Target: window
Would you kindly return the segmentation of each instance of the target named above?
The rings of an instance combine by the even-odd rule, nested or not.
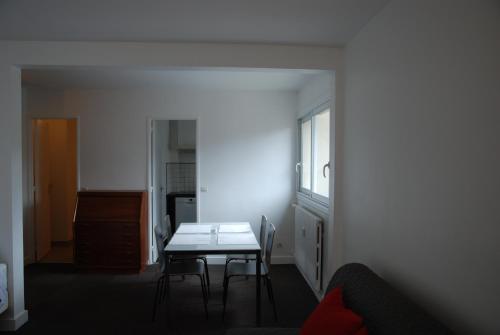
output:
[[[324,204],[328,204],[329,192],[329,176],[330,126],[330,110],[328,104],[324,104],[305,117],[299,120],[299,138],[300,142],[299,146],[300,154],[299,152],[300,162],[297,164],[299,177],[298,189],[300,193],[315,200],[322,202]]]

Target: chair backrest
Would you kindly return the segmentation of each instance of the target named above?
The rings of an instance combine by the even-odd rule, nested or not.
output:
[[[263,257],[265,256],[265,245],[267,228],[268,224],[268,220],[266,216],[264,215],[262,215],[261,220],[260,230],[259,243],[261,247],[262,258]]]
[[[165,236],[167,236],[171,235],[171,234],[170,218],[168,214],[164,220],[159,220],[158,225],[160,226],[162,234]]]
[[[158,262],[160,265],[161,272],[163,272],[165,268],[165,264],[166,260],[164,251],[165,245],[165,236],[163,232],[162,233],[162,228],[158,225],[157,224],[154,228],[154,232],[158,257]]]
[[[165,236],[164,240],[165,240],[167,244],[170,240],[173,234],[172,233],[172,228],[171,224],[170,217],[169,215],[166,216],[165,225],[164,223],[162,229],[163,231]]]
[[[268,224],[267,234],[267,238],[265,252],[264,261],[268,270],[269,271],[270,271],[271,259],[273,246],[274,238],[276,230],[275,226],[271,223]]]

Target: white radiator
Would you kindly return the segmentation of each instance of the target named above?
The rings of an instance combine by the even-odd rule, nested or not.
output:
[[[321,218],[299,205],[294,204],[295,220],[295,261],[297,266],[312,288],[318,292],[322,289],[322,245],[323,221]]]
[[[5,264],[0,264],[0,314],[4,312],[7,309],[8,305],[7,283],[7,268]]]

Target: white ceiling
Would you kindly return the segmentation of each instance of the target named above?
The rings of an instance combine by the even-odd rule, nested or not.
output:
[[[307,82],[316,76],[324,74],[326,71],[313,70],[251,69],[193,69],[159,70],[120,69],[106,68],[49,68],[47,69],[28,69],[22,71],[22,83],[26,84],[49,88],[66,89],[103,89],[126,88],[160,88],[203,90],[266,90],[297,91]]]
[[[379,11],[383,8],[389,0],[91,0],[79,1],[57,0],[0,0],[0,40],[108,41],[201,42],[269,43],[334,46],[343,46]]]

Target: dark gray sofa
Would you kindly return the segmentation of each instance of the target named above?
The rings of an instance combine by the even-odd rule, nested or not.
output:
[[[363,317],[364,322],[368,329],[370,335],[445,335],[452,334],[452,332],[392,287],[363,264],[351,263],[343,266],[336,271],[328,286],[327,291],[337,286],[342,285],[344,302],[346,306]],[[225,335],[253,335],[257,334],[270,335],[294,335],[299,334],[300,329],[268,328],[241,328],[237,329],[229,329]]]

